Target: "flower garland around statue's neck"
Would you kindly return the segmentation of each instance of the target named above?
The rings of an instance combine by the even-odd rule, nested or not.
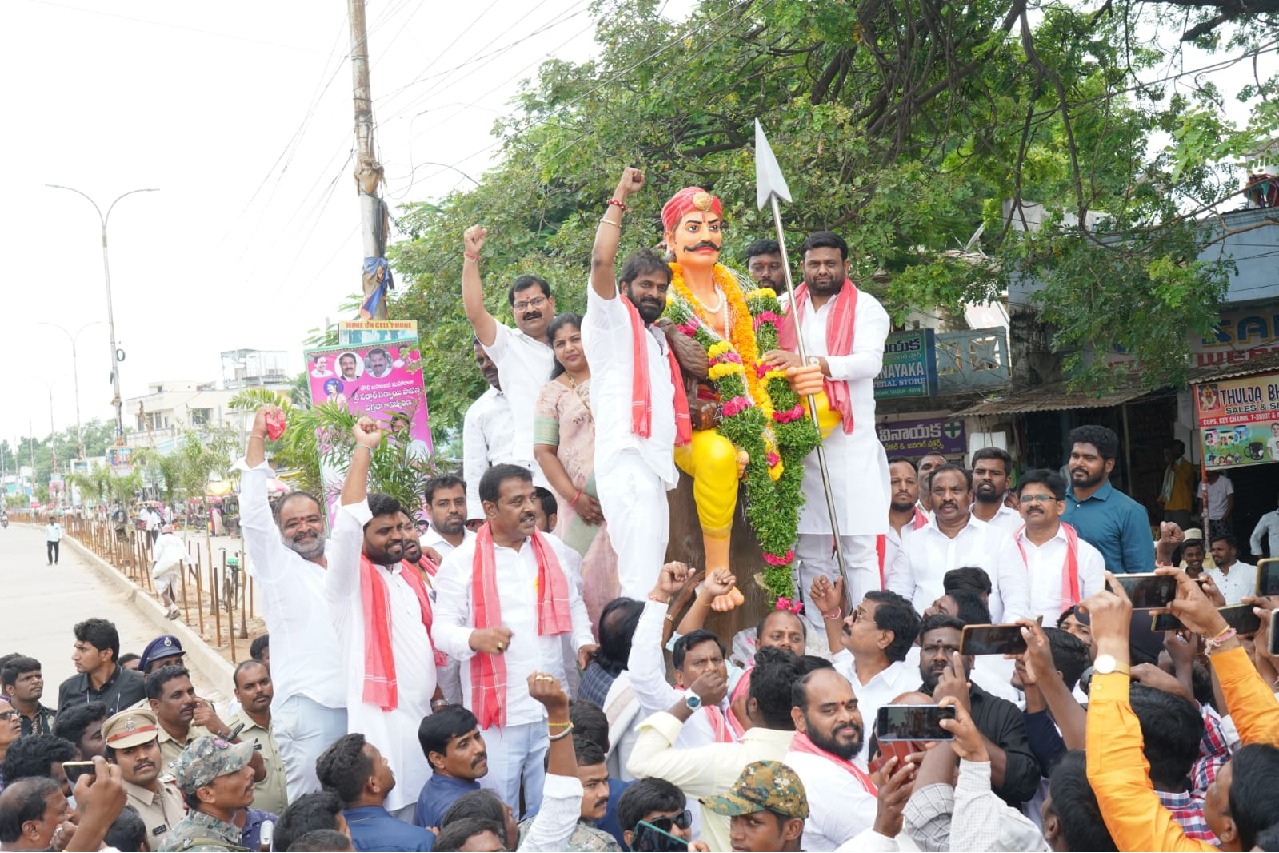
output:
[[[711,317],[689,289],[678,264],[672,264],[671,293],[666,313],[681,331],[706,349],[710,365],[708,374],[721,398],[721,422],[718,432],[750,456],[743,478],[746,488],[745,512],[765,555],[764,583],[771,599],[794,596],[791,572],[799,515],[804,499],[802,492],[803,458],[821,440],[782,371],[758,363],[758,353],[777,348],[781,308],[774,292],[760,288],[744,295],[735,274],[718,263],[712,273],[732,312],[728,340],[721,338],[711,326]]]

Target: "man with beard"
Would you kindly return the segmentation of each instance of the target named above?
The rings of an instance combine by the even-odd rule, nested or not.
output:
[[[466,526],[468,515],[467,485],[462,478],[454,474],[445,473],[435,476],[428,480],[424,488],[425,510],[431,527],[422,534],[421,543],[424,554],[438,565],[457,547],[475,536]]]
[[[419,827],[438,828],[444,814],[457,799],[467,793],[482,788],[478,780],[488,773],[488,757],[484,740],[476,716],[460,704],[451,704],[439,708],[423,720],[417,733],[421,749],[432,769],[432,775],[419,793],[412,822]]]
[[[421,543],[421,533],[414,518],[402,510],[401,515],[404,537],[404,564],[406,568],[417,572],[428,594],[425,602],[428,634],[433,624],[433,598],[434,580],[442,560],[433,548],[428,556]],[[448,657],[436,648],[434,652],[438,689],[437,696],[432,699],[432,710],[442,705],[461,702],[460,681],[458,662]],[[456,507],[456,516],[460,518],[464,510],[465,499],[459,486]],[[470,531],[466,531],[470,536],[475,535]]]
[[[669,533],[669,515],[666,492],[675,487],[678,478],[673,455],[677,445],[686,445],[692,438],[682,374],[667,339],[651,325],[662,315],[671,278],[670,267],[652,252],[640,251],[627,258],[622,268],[620,290],[614,276],[625,200],[644,186],[644,176],[638,169],[626,168],[598,228],[593,249],[591,280],[581,331],[587,361],[591,365],[590,402],[595,421],[595,473],[598,496],[618,559],[618,576],[621,596],[643,600],[663,564]],[[736,479],[727,486],[736,495]]]
[[[976,684],[970,684],[966,675],[972,670],[972,656],[962,657],[958,653],[963,623],[949,616],[935,615],[924,619],[920,629],[920,674],[923,681],[921,692],[930,694],[937,703],[945,696],[953,696],[959,705],[969,712],[990,757],[992,790],[1012,807],[1017,808],[1033,797],[1039,785],[1041,771],[1031,749],[1022,713],[1015,704],[988,693]]]
[[[571,551],[557,538],[537,531],[532,476],[526,468],[501,464],[487,471],[478,485],[487,519],[474,538],[447,556],[436,579],[435,637],[442,651],[461,662],[462,695],[477,718],[487,749],[489,771],[481,783],[514,808],[519,804],[522,781],[526,810],[538,809],[547,772],[543,760],[549,746],[545,707],[528,692],[528,679],[533,672],[550,673],[558,683],[565,681],[564,641],[570,638],[579,664],[584,670],[597,648],[578,582],[566,567],[572,566]]]
[[[781,252],[779,243],[773,239],[766,238],[755,241],[746,248],[745,255],[748,274],[758,287],[772,289],[777,292],[781,292],[785,285],[785,277]]]
[[[890,487],[889,524],[887,532],[877,537],[876,547],[880,577],[880,587],[883,588],[888,567],[893,565],[899,557],[903,538],[909,533],[926,525],[930,519],[917,507],[920,492],[918,476],[914,462],[902,457],[896,457],[889,460]]]
[[[240,739],[253,742],[266,767],[266,777],[257,783],[253,805],[255,809],[280,815],[288,803],[284,768],[272,727],[271,708],[274,690],[270,673],[262,663],[250,659],[239,664],[233,673],[234,693],[242,709],[227,721],[232,728],[241,726]]]
[[[797,681],[792,688],[792,716],[798,732],[783,762],[795,771],[807,792],[810,813],[805,823],[802,844],[806,851],[831,851],[873,825],[877,811],[876,789],[870,778],[854,761],[861,750],[864,738],[864,724],[851,683],[831,667],[812,671]]]
[[[1014,542],[1028,571],[1031,616],[1041,616],[1045,624],[1054,625],[1063,612],[1104,587],[1105,565],[1101,553],[1077,534],[1073,527],[1060,521],[1065,499],[1065,484],[1061,476],[1044,468],[1026,472],[1019,487],[1020,515],[1025,522],[1015,534]]]
[[[169,830],[183,818],[186,808],[182,795],[174,783],[172,776],[162,772],[162,759],[157,738],[159,727],[155,715],[149,711],[130,709],[112,717],[102,726],[106,742],[106,759],[119,766],[129,805],[133,806],[145,824],[149,847],[158,847]]]
[[[370,417],[360,417],[353,430],[355,446],[340,496],[341,509],[335,523],[325,589],[328,610],[347,662],[344,680],[349,729],[360,732],[386,757],[404,787],[390,792],[385,807],[392,812],[408,812],[430,772],[417,744],[417,729],[422,718],[430,713],[431,697],[439,695],[431,636],[432,604],[419,572],[404,567],[405,539],[401,504],[390,496],[366,492],[372,451],[382,442],[383,431]]]
[[[494,465],[515,462],[515,431],[511,400],[504,392],[497,367],[477,338],[473,342],[474,355],[479,369],[490,387],[469,406],[464,416],[462,439],[463,449],[462,477],[471,485],[465,487],[467,520],[481,522],[484,516],[482,505],[478,495],[478,483],[484,472]]]
[[[533,431],[535,406],[542,387],[550,376],[555,361],[546,330],[557,311],[549,283],[535,275],[521,275],[508,288],[508,302],[514,313],[515,329],[497,321],[486,309],[479,263],[488,233],[487,228],[473,224],[464,234],[462,285],[463,306],[478,340],[497,368],[502,389],[509,396],[513,428],[512,459],[508,460],[533,471],[535,485],[549,486],[535,461]],[[478,482],[479,476],[468,469],[466,476],[467,481]]]
[[[272,728],[280,753],[289,801],[320,788],[315,773],[315,761],[328,744],[347,732],[345,677],[342,654],[325,605],[324,588],[327,564],[324,514],[320,501],[306,492],[295,491],[278,498],[273,513],[266,496],[272,472],[265,459],[266,419],[283,413],[276,405],[265,405],[256,412],[250,432],[241,478],[239,501],[249,572],[254,577],[272,642]]]
[[[948,460],[939,453],[927,453],[918,461],[918,481],[920,493],[919,500],[919,507],[931,517],[932,508],[931,495],[929,488],[931,474],[938,468],[948,464]]]
[[[933,472],[930,481],[934,518],[927,524],[903,540],[902,557],[886,571],[888,587],[910,600],[917,611],[922,612],[944,593],[943,578],[948,570],[968,566],[984,569],[992,584],[989,606],[993,620],[1001,623],[1030,614],[1026,569],[1010,537],[1002,531],[971,516],[972,485],[970,472],[956,465],[947,464]]]
[[[874,378],[880,373],[891,320],[876,298],[858,288],[849,278],[848,246],[842,237],[832,232],[821,231],[808,235],[801,247],[804,277],[779,331],[780,348],[763,355],[763,362],[790,370],[803,367],[797,354],[800,333],[809,362],[819,364],[822,379],[816,390],[824,392],[832,413],[841,421],[823,440],[830,490],[841,540],[837,545],[844,555],[848,601],[855,606],[868,590],[883,589],[876,550],[877,536],[887,534],[890,482],[887,458],[875,428]],[[798,526],[796,587],[806,599],[805,617],[815,631],[823,628],[820,614],[810,595],[812,580],[819,575],[833,580],[842,574],[832,548],[830,514],[816,448],[805,457],[802,490],[805,499]],[[796,391],[802,390],[796,376]]]
[[[974,484],[974,502],[971,509],[972,516],[1001,529],[1012,537],[1024,524],[1018,511],[1004,505],[1009,489],[1012,460],[1007,451],[997,447],[985,447],[973,453],[972,460],[972,472]]]
[[[1074,429],[1067,435],[1071,449],[1068,464],[1071,479],[1062,520],[1072,525],[1081,537],[1100,550],[1109,572],[1138,573],[1152,571],[1155,564],[1149,519],[1144,507],[1112,486],[1109,477],[1114,468],[1119,447],[1118,437],[1111,429],[1097,425],[1086,425]]]

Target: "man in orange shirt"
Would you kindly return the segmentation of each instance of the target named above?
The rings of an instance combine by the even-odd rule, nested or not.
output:
[[[1086,738],[1087,774],[1107,827],[1119,850],[1216,851],[1212,844],[1189,839],[1168,810],[1163,807],[1152,786],[1143,752],[1140,724],[1129,703],[1129,630],[1133,605],[1108,572],[1111,590],[1098,592],[1083,603],[1090,617],[1096,655],[1090,693]],[[1256,670],[1234,633],[1196,583],[1180,569],[1164,568],[1157,571],[1177,577],[1178,592],[1169,609],[1189,628],[1205,638],[1210,660],[1244,746],[1219,772],[1204,796],[1204,816],[1224,851],[1251,850],[1260,831],[1279,825],[1279,805],[1269,783],[1279,772],[1279,702]]]

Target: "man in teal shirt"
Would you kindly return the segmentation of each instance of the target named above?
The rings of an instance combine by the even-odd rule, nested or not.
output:
[[[1066,508],[1061,520],[1072,525],[1081,537],[1099,550],[1105,559],[1107,570],[1118,573],[1152,572],[1155,564],[1153,540],[1149,518],[1145,508],[1110,484],[1109,477],[1115,465],[1119,444],[1117,435],[1110,429],[1097,425],[1085,425],[1072,430],[1068,437],[1071,449],[1068,465],[1070,482],[1066,498]]]

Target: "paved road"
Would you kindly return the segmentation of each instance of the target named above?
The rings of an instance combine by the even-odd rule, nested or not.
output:
[[[0,654],[17,651],[34,657],[42,663],[46,686],[44,704],[56,704],[58,684],[76,673],[70,658],[74,640],[72,629],[75,623],[91,617],[105,617],[115,623],[120,635],[122,653],[140,653],[148,642],[165,631],[153,615],[128,600],[126,589],[110,584],[73,545],[64,540],[58,566],[47,566],[42,528],[12,523],[0,533]],[[220,704],[229,697],[230,685],[217,684],[220,674],[202,672],[189,661],[198,693]]]

